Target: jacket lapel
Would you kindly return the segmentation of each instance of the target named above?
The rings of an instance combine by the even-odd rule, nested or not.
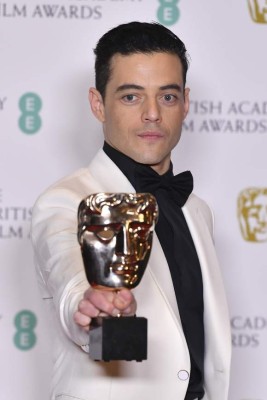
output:
[[[101,191],[111,193],[122,192],[129,193],[133,193],[136,191],[125,176],[116,165],[105,153],[101,148],[98,152],[92,161],[89,166],[89,170],[94,180],[97,185],[99,193]]]
[[[202,203],[196,196],[191,195],[183,208],[183,210],[188,226],[191,233],[200,262],[203,280],[204,315],[205,337],[205,345],[206,363],[212,361],[214,370],[222,371],[229,369],[228,362],[230,358],[231,346],[228,307],[224,291],[223,283],[211,233],[208,226],[207,219],[204,215],[207,211],[206,207]],[[215,351],[222,348],[222,352]],[[210,369],[211,365],[207,367]]]

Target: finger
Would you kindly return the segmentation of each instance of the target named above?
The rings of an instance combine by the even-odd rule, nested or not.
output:
[[[85,330],[89,330],[89,326],[91,322],[91,318],[90,317],[85,315],[78,311],[76,311],[73,316],[74,322],[80,326],[80,327],[85,328],[87,329]]]
[[[130,291],[126,289],[122,289],[122,290],[118,292],[115,299],[114,300],[114,306],[125,313],[135,313],[136,309],[136,303],[135,299],[133,295]]]
[[[123,309],[129,306],[132,301],[133,297],[130,291],[122,289],[116,293],[116,295],[114,299],[114,305],[120,309]]]
[[[110,315],[104,312],[100,312],[98,316],[99,317],[106,317]]]
[[[91,302],[85,299],[84,299],[80,301],[78,305],[78,311],[83,314],[91,318],[99,316],[100,310],[94,306]]]
[[[115,293],[111,292],[112,291],[107,291],[95,289],[92,289],[87,291],[85,295],[86,299],[87,300],[97,309],[109,315],[113,314],[114,307],[113,300],[114,302]]]
[[[135,308],[132,304],[131,306],[127,308],[122,310],[121,313],[121,315],[126,316],[132,316],[136,314],[136,306]]]

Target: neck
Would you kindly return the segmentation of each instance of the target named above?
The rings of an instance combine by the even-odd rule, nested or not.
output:
[[[168,156],[168,159],[167,159],[162,162],[158,164],[150,165],[150,166],[158,175],[162,175],[166,173],[169,170],[170,166],[170,159]]]

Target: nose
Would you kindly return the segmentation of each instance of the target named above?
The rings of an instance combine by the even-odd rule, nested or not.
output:
[[[131,253],[131,245],[129,232],[127,226],[125,226],[123,225],[120,230],[117,236],[116,247],[116,254],[126,255],[130,255]]]
[[[143,106],[142,115],[142,122],[160,122],[161,118],[161,112],[160,107],[157,101],[157,99],[148,99],[144,102]]]

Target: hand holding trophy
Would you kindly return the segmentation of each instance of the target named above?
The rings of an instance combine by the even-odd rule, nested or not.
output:
[[[148,193],[97,193],[89,196],[80,203],[78,211],[78,238],[80,245],[87,278],[91,286],[96,289],[119,291],[123,288],[133,289],[139,284],[145,271],[151,252],[153,231],[158,217],[158,207],[154,196]],[[143,317],[118,317],[98,317],[93,319],[90,326],[90,359],[108,361],[115,360],[132,360],[141,361],[147,358],[147,320]]]

